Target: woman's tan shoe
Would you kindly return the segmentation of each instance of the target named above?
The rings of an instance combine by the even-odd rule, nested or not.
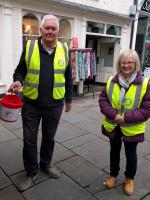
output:
[[[125,181],[124,185],[124,189],[123,189],[125,194],[130,195],[132,195],[134,192],[134,180],[129,178],[126,178]]]
[[[116,182],[116,177],[110,176],[108,177],[107,177],[104,183],[104,186],[109,189],[113,188],[114,186],[115,188]]]

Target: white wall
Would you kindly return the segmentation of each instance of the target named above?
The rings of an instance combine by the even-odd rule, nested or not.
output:
[[[123,0],[125,1],[121,0],[66,0],[66,2],[83,4],[84,5],[97,8],[109,11],[127,15],[129,15],[129,6],[133,4],[134,0]]]
[[[123,30],[121,38],[121,49],[125,49],[129,47],[130,37],[130,20],[115,16],[110,17],[110,15],[105,15],[101,13],[97,14],[97,13],[87,11],[68,7],[52,4],[46,0],[11,0],[4,1],[0,0],[0,61],[0,78],[6,85],[7,90],[12,81],[13,73],[19,61],[20,56],[22,49],[22,18],[25,13],[34,13],[40,21],[40,20],[43,15],[48,13],[57,15],[59,19],[63,18],[67,18],[71,25],[72,30],[71,35],[78,38],[79,45],[80,49],[85,47],[86,31],[86,21],[90,20],[91,21],[99,22],[110,23],[122,26]],[[77,0],[73,2],[81,3],[92,6],[92,5],[101,9],[105,9],[110,10],[116,12],[120,12],[128,15],[129,4],[130,5],[132,1],[130,0],[123,1],[121,0],[115,1],[117,0],[101,0],[103,1],[98,0],[88,1],[90,0],[82,1],[77,1]]]

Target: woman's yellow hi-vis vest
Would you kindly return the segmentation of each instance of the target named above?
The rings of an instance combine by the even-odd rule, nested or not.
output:
[[[125,95],[124,101],[121,106],[119,99],[120,99],[120,88],[118,83],[115,83],[111,81],[112,79],[112,77],[110,77],[107,82],[106,86],[106,90],[108,97],[109,101],[113,108],[118,110],[118,114],[119,113],[122,115],[124,115],[124,113],[134,109],[138,109],[140,106],[147,89],[147,87],[149,80],[148,78],[144,78],[142,84],[136,85],[132,84],[128,90]],[[134,136],[145,132],[145,122],[140,122],[138,123],[124,123],[120,125],[121,130],[124,135],[127,136]],[[111,133],[115,128],[117,125],[114,121],[109,119],[106,116],[103,122],[103,125],[107,132]]]
[[[24,96],[34,100],[37,99],[38,95],[39,76],[40,72],[40,58],[39,51],[38,42],[37,40],[31,41],[30,39],[27,43],[26,48],[26,52],[25,59],[27,67],[27,73],[24,82],[23,87],[23,91],[22,91]],[[54,75],[53,94],[53,99],[63,99],[65,94],[65,76],[64,76],[66,69],[68,65],[68,51],[67,46],[57,41],[57,44],[54,59]]]

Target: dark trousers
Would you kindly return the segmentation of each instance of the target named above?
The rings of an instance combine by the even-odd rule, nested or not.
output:
[[[61,115],[63,107],[63,105],[62,105],[55,107],[43,107],[45,108],[35,106],[25,103],[22,109],[23,132],[24,145],[23,148],[23,158],[24,166],[28,176],[33,176],[38,173],[37,172],[38,168],[37,149],[37,139],[39,126],[41,121],[42,134],[42,138],[40,152],[40,163],[41,167],[49,167],[51,162],[55,143],[54,138],[58,125]]]
[[[110,153],[110,175],[116,177],[117,177],[120,169],[120,154],[122,143],[122,133],[119,126],[118,128],[117,126],[117,132],[113,139],[110,139],[110,148],[111,146]],[[136,175],[137,167],[137,151],[136,153],[137,146],[137,142],[130,142],[124,141],[125,152],[126,158],[126,164],[125,173],[124,171],[125,176],[131,179],[134,179],[135,173]]]

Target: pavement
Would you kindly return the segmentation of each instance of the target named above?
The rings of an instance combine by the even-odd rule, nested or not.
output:
[[[109,143],[108,138],[102,135],[100,127],[101,127],[103,116],[100,112],[98,104],[98,93],[96,93],[94,100],[92,95],[87,95],[73,98],[73,104],[72,111],[68,113],[63,112],[57,132],[56,137],[56,144],[52,164],[60,171],[61,175],[59,179],[54,179],[50,178],[41,171],[39,170],[37,179],[36,179],[34,184],[30,188],[23,192],[19,192],[18,187],[19,182],[21,181],[25,174],[22,159],[22,124],[20,115],[16,122],[5,122],[0,119],[0,200],[121,200],[150,200],[150,122],[149,120],[148,123],[145,142],[138,145],[138,167],[137,174],[135,178],[135,193],[130,197],[125,195],[122,189],[124,178],[125,159],[123,146],[122,145],[121,158],[121,165],[120,173],[117,180],[117,186],[112,189],[107,189],[102,185],[109,172]],[[38,143],[38,156],[39,154],[41,135],[41,131],[39,128]]]

